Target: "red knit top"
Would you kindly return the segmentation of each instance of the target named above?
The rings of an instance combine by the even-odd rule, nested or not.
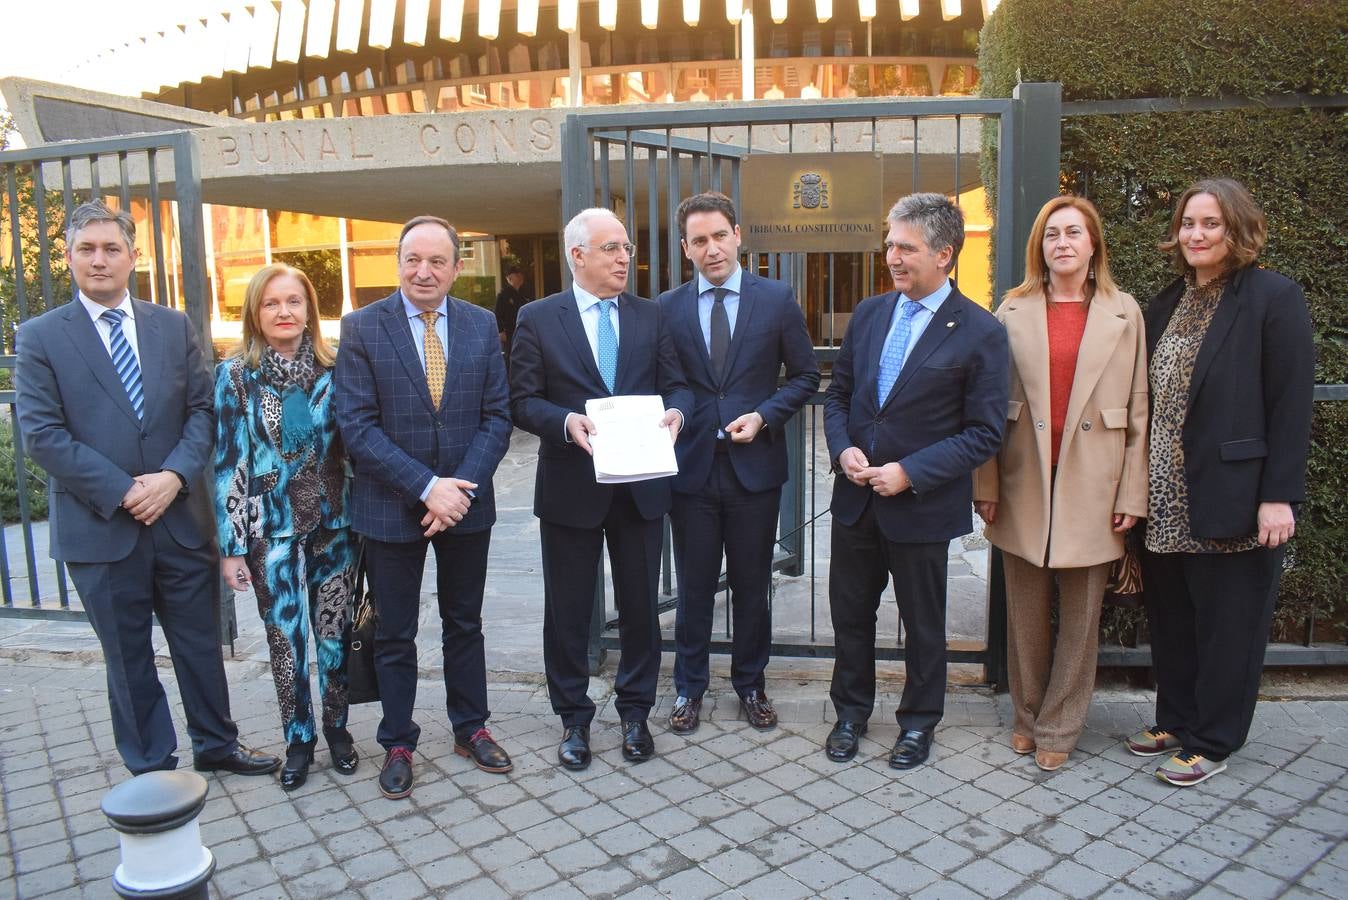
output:
[[[1051,464],[1057,466],[1061,446],[1066,414],[1075,374],[1079,350],[1087,319],[1089,301],[1060,303],[1047,302],[1047,326],[1049,350],[1050,410],[1051,418]]]

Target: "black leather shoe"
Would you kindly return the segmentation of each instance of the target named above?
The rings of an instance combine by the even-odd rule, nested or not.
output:
[[[252,750],[239,742],[228,756],[214,760],[194,759],[194,770],[201,772],[225,772],[243,775],[262,775],[271,773],[281,766],[282,760],[276,756]]]
[[[578,771],[588,768],[591,761],[591,753],[589,739],[589,729],[585,726],[572,726],[565,729],[563,740],[558,747],[558,758],[561,765],[569,770]]]
[[[696,731],[700,723],[700,709],[703,699],[678,696],[669,718],[669,731],[678,734],[690,734]]]
[[[753,728],[763,731],[770,730],[776,727],[778,723],[777,714],[770,700],[762,690],[756,689],[741,696],[741,705],[746,719]]]
[[[509,756],[493,739],[487,728],[481,727],[464,744],[455,738],[455,751],[458,755],[472,759],[479,770],[491,773],[505,773],[511,771],[513,766]]]
[[[413,782],[412,751],[404,747],[394,747],[387,751],[385,762],[379,777],[379,788],[383,796],[390,799],[400,799],[411,795]]]
[[[825,750],[828,758],[836,762],[847,762],[854,758],[858,750],[860,737],[867,732],[867,723],[843,720],[839,720],[832,729],[825,742]]]
[[[300,787],[306,782],[309,769],[314,757],[314,740],[304,742],[292,742],[288,748],[285,763],[280,773],[280,785],[284,791],[292,791]]]
[[[634,720],[623,723],[622,756],[630,762],[642,762],[652,759],[655,754],[655,745],[647,724],[646,720]]]
[[[935,729],[902,731],[889,757],[889,767],[903,770],[915,768],[928,759]]]
[[[355,773],[359,763],[359,755],[349,734],[343,736],[334,736],[326,738],[334,769],[345,776]]]

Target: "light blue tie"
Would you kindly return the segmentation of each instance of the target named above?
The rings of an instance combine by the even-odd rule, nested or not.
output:
[[[610,392],[614,392],[616,381],[616,372],[618,352],[617,347],[617,336],[609,314],[614,305],[614,301],[600,299],[599,304],[599,317],[597,333],[598,366],[601,376]]]
[[[878,404],[883,406],[900,373],[906,356],[911,329],[912,318],[921,307],[920,303],[910,300],[905,300],[898,321],[888,336],[881,355],[877,383]]]
[[[111,325],[110,346],[112,361],[138,419],[143,421],[143,407],[144,403],[141,373],[137,359],[124,334],[122,324],[125,313],[120,310],[105,310],[100,317]]]

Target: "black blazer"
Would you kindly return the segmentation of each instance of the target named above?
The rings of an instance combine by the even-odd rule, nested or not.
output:
[[[672,336],[655,302],[624,293],[618,297],[619,349],[615,388],[611,393],[603,382],[583,327],[573,292],[569,289],[521,307],[511,351],[510,386],[512,415],[516,425],[540,437],[534,511],[540,519],[569,527],[596,528],[606,519],[615,486],[596,482],[591,456],[565,438],[565,419],[570,412],[583,414],[588,399],[616,395],[661,395],[667,408],[679,408],[687,424],[692,404],[673,345]],[[641,515],[649,520],[663,516],[671,508],[670,477],[630,483],[632,497]]]
[[[1237,272],[1226,286],[1198,354],[1189,390],[1188,407],[1182,434],[1189,499],[1190,528],[1195,537],[1214,539],[1247,536],[1257,531],[1256,510],[1261,502],[1298,502],[1303,500],[1313,401],[1314,347],[1307,303],[1298,284],[1275,272],[1251,266]],[[1144,313],[1150,359],[1186,288],[1182,276],[1157,295]]]
[[[898,460],[912,482],[912,489],[892,497],[879,497],[871,488],[854,485],[841,474],[836,475],[830,512],[840,522],[854,525],[872,499],[880,529],[890,542],[925,543],[949,540],[972,531],[972,472],[999,450],[1007,416],[1009,388],[1009,351],[1005,330],[995,317],[954,289],[939,308],[910,353],[891,392],[883,402],[877,402],[876,383],[880,357],[898,297],[897,291],[862,300],[848,325],[825,396],[824,419],[830,457],[836,465],[838,456],[851,445],[863,450],[873,467]]]
[[[801,308],[788,284],[742,272],[738,310],[724,377],[715,379],[699,318],[696,278],[660,295],[659,302],[672,334],[683,372],[696,404],[675,448],[680,470],[674,479],[673,489],[684,494],[699,491],[707,481],[716,448],[717,430],[742,415],[755,410],[763,416],[765,426],[750,443],[727,442],[730,461],[743,488],[756,493],[780,487],[787,479],[787,453],[783,430],[788,420],[814,395],[820,380],[817,362]],[[778,387],[778,375],[785,363],[787,380]]]

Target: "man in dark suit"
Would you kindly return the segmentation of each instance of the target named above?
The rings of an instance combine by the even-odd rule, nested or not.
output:
[[[698,728],[702,698],[709,681],[709,645],[723,552],[733,611],[732,681],[748,722],[758,730],[776,727],[777,715],[763,687],[772,632],[768,598],[781,488],[787,478],[786,423],[816,391],[820,378],[811,340],[800,308],[789,285],[745,272],[739,264],[740,233],[732,200],[721,193],[708,192],[685,199],[676,210],[683,250],[696,271],[696,278],[662,294],[659,300],[696,405],[676,451],[680,469],[673,482],[672,527],[679,588],[674,679],[678,695],[669,722],[671,731],[688,735]],[[778,387],[778,375],[785,364],[786,381]]]
[[[75,208],[68,223],[66,258],[78,289],[76,299],[22,324],[17,335],[17,413],[29,455],[49,473],[50,556],[65,562],[104,652],[114,737],[125,766],[134,773],[176,768],[177,740],[166,696],[158,677],[151,639],[152,613],[162,625],[178,681],[197,770],[256,775],[275,771],[281,759],[243,747],[231,717],[218,628],[219,578],[210,495],[203,475],[211,458],[214,424],[212,385],[195,332],[183,313],[130,298],[128,287],[137,257],[133,219],[94,200]]]
[[[384,797],[408,797],[413,786],[412,757],[421,731],[412,718],[417,680],[416,639],[422,577],[428,545],[435,550],[447,705],[458,754],[472,759],[481,770],[500,774],[513,768],[509,756],[490,736],[481,613],[491,528],[496,518],[491,478],[506,450],[511,429],[506,380],[494,318],[490,312],[447,294],[462,267],[457,233],[446,220],[424,215],[405,223],[398,244],[400,291],[343,318],[334,385],[336,418],[355,467],[351,504],[352,528],[364,537],[364,559],[379,618],[376,640],[376,669],[384,712],[376,737],[387,752],[379,783]]]
[[[531,300],[523,291],[525,276],[520,266],[512,265],[507,270],[505,276],[505,285],[497,295],[494,310],[499,334],[507,366],[509,369],[510,347],[517,324],[519,309]]]
[[[613,395],[662,395],[667,412],[660,423],[675,441],[691,403],[669,332],[657,303],[624,292],[634,251],[623,225],[608,209],[589,209],[578,214],[565,226],[564,239],[574,287],[523,307],[512,350],[511,405],[516,424],[540,437],[534,512],[539,517],[545,590],[544,654],[549,696],[565,730],[558,761],[568,769],[584,769],[591,763],[589,729],[596,707],[588,695],[587,645],[603,542],[607,540],[620,625],[621,658],[615,681],[616,707],[623,724],[622,754],[637,763],[654,757],[654,744],[646,720],[653,705],[660,660],[660,637],[656,600],[663,518],[670,507],[670,477],[615,485],[597,483],[591,455],[595,423],[583,413],[586,400]]]
[[[831,692],[838,719],[825,744],[828,757],[843,762],[854,757],[875,703],[874,653],[876,612],[887,581],[892,577],[903,627],[906,679],[897,717],[901,732],[888,761],[893,768],[910,769],[926,761],[936,726],[943,714],[946,673],[946,588],[948,541],[971,531],[972,471],[996,453],[1001,441],[1008,401],[1008,348],[1004,330],[992,315],[962,295],[948,279],[964,240],[963,213],[942,194],[922,193],[902,198],[890,211],[885,258],[897,290],[861,301],[848,325],[825,397],[825,434],[835,468],[830,585],[830,606],[837,650]]]

